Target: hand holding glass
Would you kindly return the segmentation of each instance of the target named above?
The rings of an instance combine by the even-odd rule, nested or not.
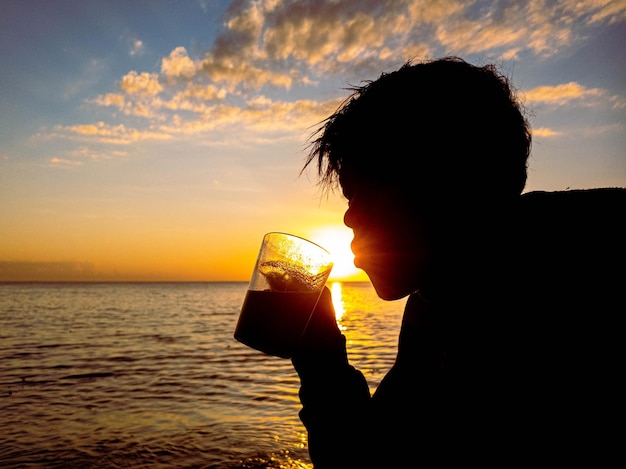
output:
[[[251,347],[268,354],[286,358],[292,357],[305,331],[325,285],[333,265],[330,254],[320,246],[302,238],[289,234],[273,232],[265,234],[234,334],[237,340]]]

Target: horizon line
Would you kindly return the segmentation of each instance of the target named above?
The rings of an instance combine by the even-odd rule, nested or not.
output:
[[[0,280],[0,285],[5,284],[66,284],[70,283],[79,284],[163,284],[171,284],[178,283],[182,284],[203,283],[249,283],[249,280]],[[348,280],[334,279],[328,281],[327,284],[338,283],[370,283],[368,280]]]

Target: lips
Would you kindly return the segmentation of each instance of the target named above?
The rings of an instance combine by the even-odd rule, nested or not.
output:
[[[351,249],[354,254],[354,256],[353,263],[355,267],[365,270],[364,268],[364,264],[368,263],[363,259],[368,256],[362,253],[364,252],[356,248],[352,247]]]
[[[373,264],[376,264],[376,258],[380,258],[380,253],[384,252],[384,249],[377,243],[370,239],[355,236],[351,244],[351,249],[354,255],[354,265],[358,268],[366,270],[367,266],[372,267]]]
[[[350,244],[351,250],[354,255],[354,264],[357,268],[361,268],[360,261],[364,252],[363,246],[363,242],[357,239],[356,235]]]

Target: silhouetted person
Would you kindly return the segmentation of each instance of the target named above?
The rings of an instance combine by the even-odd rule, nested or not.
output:
[[[399,340],[397,360],[372,397],[362,374],[347,362],[345,339],[337,327],[328,290],[324,294],[307,334],[303,348],[292,360],[301,380],[301,419],[308,430],[310,455],[316,468],[398,468],[432,466],[520,467],[583,464],[599,465],[620,448],[623,361],[621,316],[626,312],[624,262],[626,189],[607,189],[523,193],[532,138],[526,118],[507,78],[490,65],[477,67],[455,57],[420,63],[408,63],[398,70],[354,88],[352,95],[315,133],[306,166],[316,164],[324,189],[340,188],[349,204],[343,221],[355,232],[352,245],[356,266],[364,269],[382,300],[407,299]]]

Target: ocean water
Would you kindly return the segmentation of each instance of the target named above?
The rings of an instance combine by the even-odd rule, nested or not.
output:
[[[299,419],[298,378],[289,361],[265,355],[234,341],[233,332],[248,283],[126,283],[0,284],[0,468],[310,468],[306,431]],[[336,283],[331,286],[340,326],[347,338],[350,362],[364,373],[373,392],[394,361],[404,301],[382,302],[368,283]]]

